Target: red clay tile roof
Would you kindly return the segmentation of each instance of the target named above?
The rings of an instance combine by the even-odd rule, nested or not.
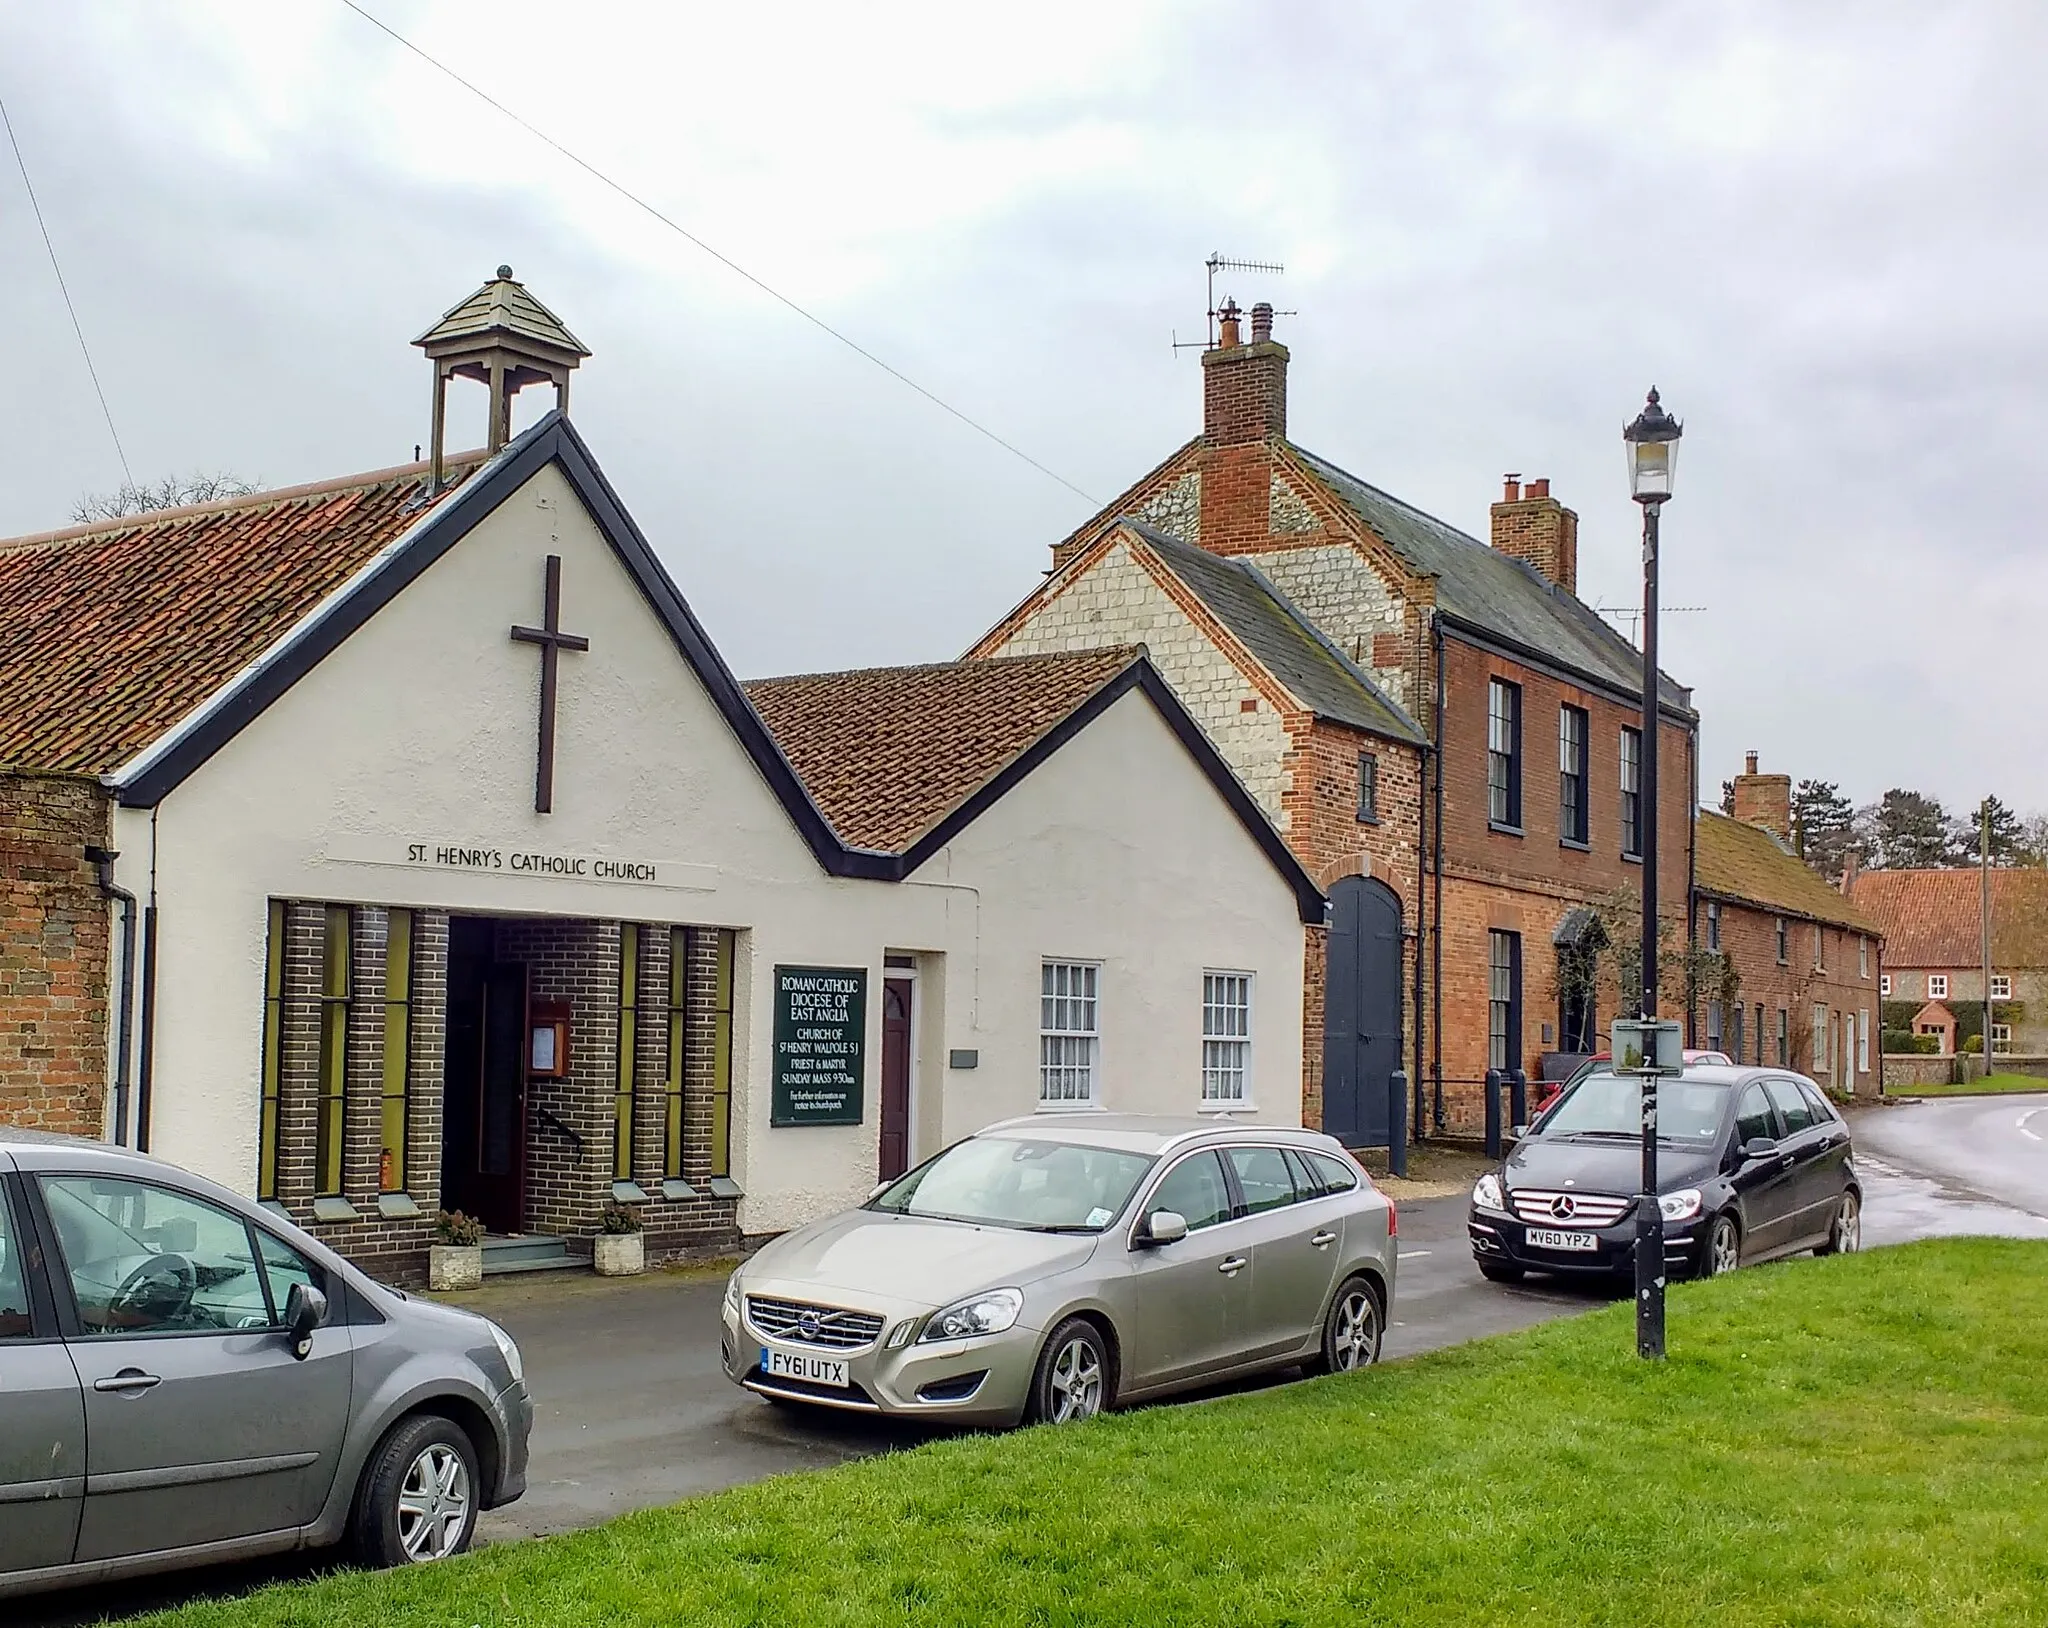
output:
[[[1851,884],[1854,903],[1881,924],[1886,935],[1885,963],[1892,968],[1976,968],[1982,963],[1980,878],[1976,868],[1865,871]],[[1995,968],[2048,968],[2048,871],[2029,867],[1991,871],[1993,959]]]
[[[1832,886],[1760,828],[1702,808],[1696,826],[1695,882],[1700,891],[1773,911],[1869,933],[1880,930],[1860,904]]]
[[[157,739],[218,690],[427,511],[411,507],[428,466],[413,464],[329,482],[0,542],[0,767],[95,774],[109,772]],[[482,457],[477,453],[454,471],[458,480]]]
[[[840,837],[851,846],[898,854],[1144,654],[1140,645],[1086,651],[765,679],[742,686],[802,781]]]

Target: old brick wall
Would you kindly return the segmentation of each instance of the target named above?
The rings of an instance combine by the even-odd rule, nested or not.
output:
[[[1427,727],[1421,709],[1427,696],[1420,680],[1416,638],[1426,614],[1407,604],[1398,585],[1388,581],[1352,543],[1317,539],[1308,546],[1264,547],[1252,553],[1250,561],[1306,616],[1388,694]]]
[[[1740,1062],[1779,1064],[1778,1015],[1784,1013],[1789,1066],[1830,1085],[1860,1093],[1874,1092],[1882,1028],[1877,941],[1846,929],[1787,917],[1786,958],[1781,963],[1776,952],[1779,913],[1732,901],[1720,901],[1720,942],[1738,974],[1743,1008]],[[1840,1064],[1845,1013],[1854,1024],[1848,1046],[1849,1071]],[[1723,1007],[1722,1048],[1734,1052],[1731,1014]],[[1709,1045],[1703,1002],[1695,1029],[1696,1045]],[[1816,1037],[1815,1005],[1827,1007],[1825,1037]],[[1697,925],[1698,942],[1708,942],[1704,907]],[[1866,1016],[1870,1028],[1867,1056],[1861,1042],[1861,1026]],[[1814,934],[1822,934],[1821,965],[1815,966]]]
[[[108,800],[96,782],[84,778],[0,773],[0,1122],[98,1138],[105,1131],[113,910],[82,850],[109,842]]]

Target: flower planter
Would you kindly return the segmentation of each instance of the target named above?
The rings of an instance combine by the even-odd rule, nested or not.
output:
[[[594,1266],[598,1275],[613,1276],[640,1274],[645,1268],[644,1237],[640,1232],[617,1234],[597,1234],[594,1240]]]
[[[430,1246],[429,1275],[430,1288],[437,1291],[474,1289],[481,1285],[483,1252],[480,1245],[469,1246],[436,1243]]]

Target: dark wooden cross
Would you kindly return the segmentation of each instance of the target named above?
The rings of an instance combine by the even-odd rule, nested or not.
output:
[[[511,630],[512,640],[539,645],[541,653],[541,677],[535,810],[543,814],[551,812],[554,769],[558,652],[564,649],[581,652],[590,649],[588,638],[562,632],[559,626],[561,570],[561,556],[551,555],[546,558],[543,627],[534,628],[515,625]]]

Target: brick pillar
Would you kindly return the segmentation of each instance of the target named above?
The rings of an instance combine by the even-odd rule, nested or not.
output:
[[[351,974],[345,1087],[343,1196],[361,1212],[374,1214],[380,1188],[384,1021],[389,913],[385,908],[365,906],[351,909]]]
[[[406,1191],[429,1216],[440,1208],[449,933],[449,917],[443,912],[415,911],[413,924],[411,1078],[408,1107],[408,1155],[405,1175]]]
[[[671,947],[668,925],[639,925],[638,1016],[634,1065],[635,1114],[632,1177],[650,1194],[658,1193],[664,1170]]]
[[[692,928],[688,935],[684,999],[686,1004],[684,1077],[686,1150],[683,1168],[686,1180],[700,1191],[707,1191],[712,1172],[710,1152],[717,1103],[714,1095],[717,1065],[715,1006],[718,969],[719,935],[717,929]]]
[[[315,1104],[318,1086],[321,975],[324,944],[324,908],[318,903],[294,902],[286,904],[278,1146],[278,1198],[300,1221],[310,1221],[315,1182]]]
[[[1305,927],[1303,1006],[1303,1055],[1301,1093],[1302,1122],[1305,1127],[1322,1128],[1325,1005],[1328,929],[1320,925]]]

